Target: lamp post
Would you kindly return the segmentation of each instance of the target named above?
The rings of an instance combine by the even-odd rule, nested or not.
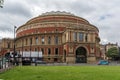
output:
[[[16,56],[15,58],[16,53],[15,48],[15,29],[18,27],[14,26],[14,54],[13,55],[14,61],[13,65],[15,65],[16,61]]]
[[[23,46],[24,42],[23,44],[23,38],[22,41],[22,58],[23,56]]]
[[[32,38],[30,38],[30,60],[31,58],[31,48],[32,42]]]
[[[1,57],[2,62],[1,66],[2,65],[1,67],[3,70],[3,51]]]

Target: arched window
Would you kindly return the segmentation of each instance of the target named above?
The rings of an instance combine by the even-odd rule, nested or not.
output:
[[[42,36],[42,44],[44,44],[45,40],[44,41],[44,36]]]
[[[85,36],[85,40],[87,43],[88,39],[88,34],[86,34]]]
[[[27,38],[26,40],[26,46],[27,44]]]
[[[52,54],[51,53],[51,49],[49,47],[48,49],[48,55]]]
[[[37,40],[35,40],[36,42],[34,43],[38,44],[38,37],[34,38]]]
[[[74,41],[77,41],[77,32],[75,32],[74,35]]]
[[[51,37],[49,35],[48,40],[48,44],[51,44]]]
[[[58,44],[58,36],[55,36],[55,44]]]
[[[55,55],[58,55],[58,48],[55,48]]]
[[[42,54],[44,54],[44,49],[42,47],[41,50]]]
[[[30,44],[32,44],[32,38],[30,38]]]
[[[35,51],[37,51],[37,48],[35,48]]]
[[[84,35],[81,31],[79,34],[79,41],[83,41],[83,35]]]
[[[27,51],[27,49],[24,50]]]

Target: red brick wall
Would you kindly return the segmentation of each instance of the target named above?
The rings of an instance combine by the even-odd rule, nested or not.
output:
[[[57,30],[59,32],[60,31],[64,31],[65,29],[65,27],[45,27],[43,28],[38,28],[30,29],[22,31],[17,34],[17,37],[24,36],[26,34],[30,34],[38,32],[37,33],[39,32],[40,33],[46,33],[44,32],[48,33],[52,33],[52,32]]]

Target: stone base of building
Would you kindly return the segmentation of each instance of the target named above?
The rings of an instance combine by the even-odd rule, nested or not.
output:
[[[96,63],[96,57],[88,57],[87,59],[87,63],[94,64],[92,63]],[[73,63],[74,65],[75,61],[75,57],[66,57],[66,63]]]
[[[44,58],[43,60],[47,62],[48,63],[62,63],[62,62],[70,64],[75,64],[76,62],[76,58],[72,56],[68,56],[68,58],[67,56],[64,62],[64,59],[60,58]],[[94,56],[90,57],[87,57],[87,62],[85,63],[92,64],[96,63],[97,59],[96,61],[96,57],[92,57]]]
[[[75,58],[73,57],[66,57],[66,63],[75,63]]]
[[[96,63],[96,57],[88,57],[87,59],[87,63]]]

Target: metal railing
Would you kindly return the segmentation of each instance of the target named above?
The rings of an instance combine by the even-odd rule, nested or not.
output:
[[[10,63],[10,59],[5,58],[5,56],[0,56],[0,72],[3,72],[9,69],[13,66],[11,62]]]

